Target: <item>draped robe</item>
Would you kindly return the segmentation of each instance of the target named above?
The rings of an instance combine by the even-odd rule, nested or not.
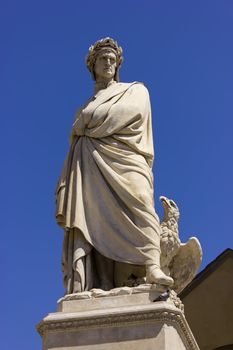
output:
[[[156,263],[160,248],[160,229],[159,220],[154,208],[152,167],[153,159],[153,144],[150,102],[148,91],[142,83],[116,83],[99,92],[82,108],[78,111],[72,128],[70,149],[66,158],[56,192],[56,216],[58,224],[65,229],[65,237],[63,245],[63,268],[65,285],[68,293],[77,292],[90,289],[93,285],[93,278],[91,274],[91,251],[94,249],[103,256],[114,261],[131,264],[144,265]]]

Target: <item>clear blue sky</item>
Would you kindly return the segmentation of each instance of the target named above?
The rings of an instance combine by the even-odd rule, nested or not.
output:
[[[41,350],[41,340],[34,328],[35,324],[48,313],[55,310],[57,300],[64,294],[60,269],[60,258],[63,232],[54,223],[54,190],[68,146],[68,136],[75,111],[85,99],[92,94],[92,81],[84,63],[84,58],[90,45],[101,37],[113,36],[123,48],[125,60],[120,75],[122,82],[141,81],[149,88],[152,102],[156,160],[154,165],[156,209],[161,217],[162,211],[158,199],[161,194],[174,199],[178,203],[181,212],[180,233],[183,242],[195,234],[201,242],[204,253],[202,268],[228,247],[233,248],[232,216],[233,180],[233,0],[227,0],[167,0],[120,0],[116,2],[106,1],[14,0],[0,2],[1,68],[0,92],[1,96],[0,112],[1,118],[1,232],[2,236],[1,263],[2,278],[1,297],[1,347],[5,350]]]

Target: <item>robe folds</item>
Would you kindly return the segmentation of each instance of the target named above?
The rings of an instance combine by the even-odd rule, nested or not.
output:
[[[89,263],[87,257],[93,248],[105,257],[118,262],[140,265],[154,264],[160,250],[160,229],[159,220],[154,208],[152,167],[153,159],[153,145],[150,101],[148,91],[142,83],[114,83],[105,89],[101,90],[78,111],[72,129],[70,143],[70,149],[64,164],[56,192],[56,216],[58,224],[65,229],[65,238],[63,246],[63,265],[65,285],[77,283],[77,287],[68,287],[68,292],[81,291],[88,288],[88,276]]]

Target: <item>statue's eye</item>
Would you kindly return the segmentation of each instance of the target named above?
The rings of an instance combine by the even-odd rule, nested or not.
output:
[[[170,205],[175,208],[176,208],[176,207],[175,203],[171,200],[170,201]]]

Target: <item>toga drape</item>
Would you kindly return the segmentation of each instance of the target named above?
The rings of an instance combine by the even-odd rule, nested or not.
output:
[[[90,263],[88,256],[93,247],[102,255],[112,260],[127,263],[141,265],[153,264],[159,249],[159,240],[160,231],[159,220],[154,208],[152,164],[153,160],[153,144],[150,103],[148,91],[142,83],[114,83],[107,88],[98,92],[82,109],[78,111],[72,128],[70,149],[65,162],[56,192],[57,203],[56,214],[58,224],[65,229],[65,237],[63,251],[63,269],[68,292],[80,291],[88,288],[88,284],[92,285],[89,277]]]

